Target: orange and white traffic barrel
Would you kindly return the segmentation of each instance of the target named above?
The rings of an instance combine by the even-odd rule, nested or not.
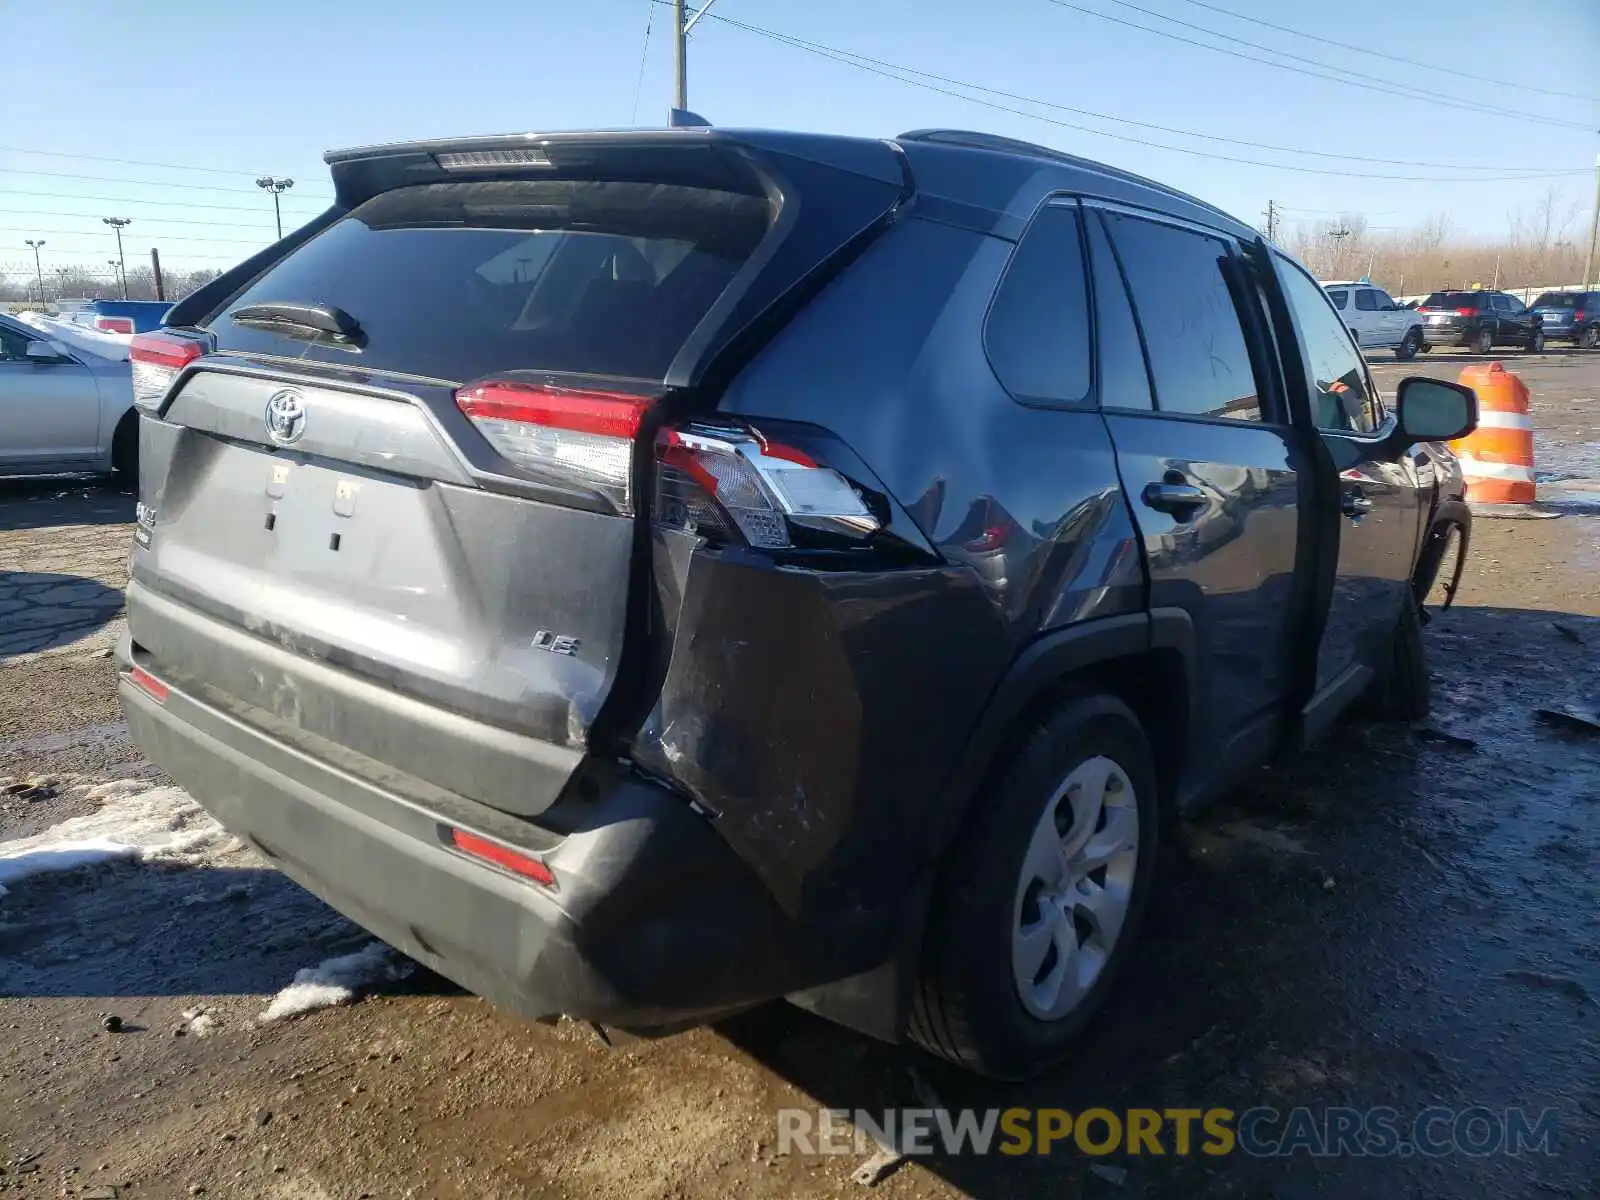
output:
[[[1529,392],[1521,380],[1498,361],[1486,364],[1473,364],[1462,371],[1458,382],[1473,388],[1478,398],[1479,418],[1475,431],[1449,445],[1459,460],[1467,486],[1467,502],[1472,506],[1532,505],[1536,498],[1532,426],[1529,414]]]

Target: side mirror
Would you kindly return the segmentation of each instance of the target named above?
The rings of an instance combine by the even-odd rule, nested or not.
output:
[[[38,362],[57,362],[67,357],[65,350],[60,344],[46,340],[32,340],[27,343],[25,350],[25,357],[31,361]]]
[[[1449,441],[1463,437],[1475,430],[1478,423],[1478,402],[1474,390],[1464,385],[1425,377],[1408,377],[1400,382],[1396,391],[1396,437],[1404,446],[1427,441]]]

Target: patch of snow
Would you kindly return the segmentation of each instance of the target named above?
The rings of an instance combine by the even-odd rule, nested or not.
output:
[[[132,335],[111,333],[90,328],[73,322],[34,312],[17,313],[18,319],[38,330],[45,337],[64,342],[74,349],[117,361],[128,361]]]
[[[121,859],[199,866],[240,848],[240,844],[183,791],[173,787],[151,787],[147,780],[120,780],[87,789],[85,798],[103,802],[98,812],[66,820],[34,836],[0,842],[0,896],[22,881],[37,875],[75,870]]]
[[[411,973],[412,966],[384,943],[373,941],[359,951],[326,960],[315,967],[298,969],[291,984],[275,995],[257,1021],[265,1024],[320,1009],[348,1004],[354,1000],[360,990],[379,983],[402,979]]]

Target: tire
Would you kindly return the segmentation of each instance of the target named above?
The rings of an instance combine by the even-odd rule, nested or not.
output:
[[[1424,347],[1423,338],[1420,328],[1414,327],[1407,331],[1395,352],[1397,360],[1408,361],[1415,357]]]
[[[1545,336],[1543,330],[1541,329],[1535,331],[1530,340],[1527,348],[1529,353],[1542,353],[1545,346]]]
[[[1469,346],[1472,352],[1482,355],[1487,355],[1492,352],[1494,343],[1493,332],[1486,327],[1480,327],[1478,331],[1474,334]]]
[[[1120,700],[1102,693],[1074,692],[1030,727],[977,802],[944,866],[924,940],[922,973],[914,998],[909,1036],[928,1051],[989,1078],[1013,1080],[1035,1076],[1058,1062],[1107,996],[1137,934],[1155,870],[1158,829],[1157,781],[1150,746],[1137,718]],[[1098,841],[1106,863],[1092,868],[1087,844]],[[1120,924],[1106,937],[1105,924],[1120,909]],[[1073,964],[1083,972],[1065,992]],[[1038,955],[1038,966],[1030,972],[1024,960]],[[1059,948],[1070,938],[1070,960]]]
[[[1430,708],[1431,686],[1418,602],[1408,591],[1393,637],[1390,662],[1374,681],[1362,706],[1374,719],[1399,722],[1412,722],[1426,719]]]
[[[1578,347],[1587,350],[1593,350],[1600,346],[1600,325],[1590,325],[1577,340]]]
[[[112,444],[112,457],[113,469],[119,482],[132,488],[137,485],[139,474],[139,419],[136,412],[130,411],[120,421],[114,432]]]
[[[1420,345],[1419,349],[1422,354],[1427,354],[1431,352],[1433,348],[1433,345],[1424,340]]]

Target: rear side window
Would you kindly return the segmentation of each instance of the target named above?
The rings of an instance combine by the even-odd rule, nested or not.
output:
[[[1096,215],[1087,218],[1097,319],[1098,367],[1098,397],[1101,407],[1148,410],[1154,407],[1142,346],[1121,272],[1107,235]]]
[[[1109,213],[1104,215],[1127,279],[1150,362],[1157,406],[1164,413],[1261,420],[1260,401],[1245,335],[1222,267],[1230,255],[1225,242],[1202,234],[1138,218]]]
[[[1369,289],[1361,289],[1356,292],[1356,308],[1361,311],[1376,311],[1379,306],[1374,292]]]
[[[1348,291],[1344,289],[1339,289],[1335,290],[1328,290],[1327,294],[1334,305],[1337,309],[1342,310],[1345,308],[1348,302]]]
[[[1019,400],[1050,404],[1075,404],[1087,400],[1091,379],[1088,304],[1077,207],[1052,205],[1040,211],[1015,251],[994,299],[985,328],[985,344],[993,370],[1009,392]]]
[[[1434,308],[1462,308],[1477,309],[1482,307],[1483,294],[1474,292],[1437,292],[1429,295],[1421,307]]]
[[[408,373],[460,383],[507,370],[551,370],[658,380],[769,229],[774,212],[764,197],[702,188],[652,183],[548,180],[444,183],[401,188],[375,197],[277,264],[234,299],[210,325],[224,348]],[[354,351],[235,323],[230,315],[243,306],[275,301],[323,304],[341,308],[359,323],[365,343]]]

